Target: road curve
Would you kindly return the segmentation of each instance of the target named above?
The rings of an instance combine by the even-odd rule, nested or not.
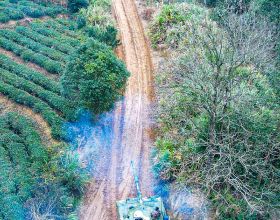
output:
[[[111,146],[109,150],[104,148],[96,167],[97,172],[102,172],[102,178],[98,178],[93,180],[89,187],[84,204],[80,211],[82,220],[113,220],[117,219],[117,213],[115,203],[117,200],[122,199],[136,195],[132,173],[130,167],[130,161],[134,160],[137,170],[139,173],[142,193],[146,196],[152,195],[153,178],[150,172],[151,167],[150,162],[150,153],[152,142],[149,135],[149,131],[151,127],[150,113],[153,94],[153,67],[149,45],[146,39],[141,21],[138,14],[134,0],[112,0],[113,10],[119,30],[122,44],[117,53],[120,58],[124,60],[131,75],[129,79],[123,101],[117,104],[113,114],[112,126],[113,136]]]

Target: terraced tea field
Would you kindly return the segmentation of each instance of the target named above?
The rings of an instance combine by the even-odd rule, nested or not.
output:
[[[0,2],[0,23],[6,23],[0,30],[0,168],[1,172],[0,185],[0,219],[31,219],[34,210],[45,210],[39,206],[49,207],[49,201],[55,204],[55,214],[63,216],[67,216],[74,212],[77,205],[75,200],[79,197],[69,182],[71,178],[65,178],[65,172],[70,174],[79,168],[75,165],[74,170],[68,168],[68,164],[75,164],[69,159],[63,162],[67,147],[62,143],[66,140],[66,135],[63,129],[63,123],[73,120],[76,105],[62,96],[59,81],[69,56],[82,42],[78,34],[73,30],[76,24],[75,20],[57,18],[56,15],[67,12],[66,8],[56,5],[37,3],[30,1],[19,1],[15,3],[6,0]],[[27,18],[23,22],[13,22]],[[56,201],[53,195],[59,195]]]
[[[61,96],[58,79],[63,70],[68,56],[74,49],[80,45],[80,41],[77,34],[71,29],[74,24],[72,21],[59,19],[53,19],[42,22],[33,22],[26,26],[17,26],[11,29],[0,29],[0,43],[2,54],[0,54],[0,71],[1,73],[0,92],[14,102],[32,109],[35,113],[40,113],[46,122],[50,125],[53,137],[59,139],[63,138],[63,134],[61,130],[62,124],[66,119],[70,119],[70,115],[73,113],[74,107],[70,101]],[[26,64],[33,63],[40,68],[34,69]],[[55,74],[58,77],[50,77]],[[16,55],[17,59],[13,59]],[[21,62],[17,62],[19,59]]]
[[[45,16],[55,16],[59,14],[67,12],[66,11],[66,9],[58,5],[53,5],[42,2],[35,2],[26,0],[20,1],[15,0],[9,1],[10,0],[5,0],[0,2],[0,23],[5,23],[14,20],[18,20],[23,19],[27,17],[35,18],[39,18]]]

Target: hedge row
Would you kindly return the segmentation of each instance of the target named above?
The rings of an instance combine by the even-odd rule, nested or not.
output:
[[[52,135],[54,138],[59,139],[66,137],[62,130],[62,125],[64,121],[61,117],[46,104],[39,99],[31,95],[24,91],[18,89],[13,86],[12,86],[1,81],[0,82],[0,93],[1,93],[19,104],[25,105],[26,106],[32,108],[34,112],[40,113],[45,120],[46,120],[51,127]]]
[[[14,42],[3,37],[0,37],[0,47],[12,52],[19,56],[25,61],[29,61],[34,63],[45,69],[49,72],[54,74],[58,74],[62,72],[62,64],[49,58],[41,54],[38,54],[29,49],[23,47],[19,45]]]
[[[78,39],[67,36],[55,30],[50,28],[51,27],[44,26],[43,23],[35,23],[35,22],[30,24],[31,29],[45,36],[50,37],[62,43],[65,43],[71,45],[72,47],[76,47],[80,46],[81,42]]]
[[[54,16],[58,14],[66,12],[66,10],[62,7],[58,5],[51,5],[47,6],[47,7],[40,4],[37,4],[33,2],[29,1],[20,1],[16,4],[9,3],[9,2],[10,1],[6,0],[2,2],[0,2],[0,22],[3,23],[7,22],[11,20],[18,20],[28,16],[28,17],[37,18],[44,16]]]
[[[71,26],[64,25],[57,22],[57,20],[48,20],[43,23],[45,27],[52,28],[52,29],[57,31],[62,34],[73,38],[78,38],[79,36],[80,35],[75,32],[76,31],[71,30]]]
[[[1,23],[5,23],[11,20],[19,20],[24,18],[24,13],[16,9],[10,8],[5,8],[1,9],[0,7],[1,12],[0,13],[0,21]]]
[[[3,146],[3,144],[1,141],[0,146],[0,168],[1,174],[0,195],[0,208],[1,206],[0,213],[0,217],[2,217],[2,219],[23,219],[23,214],[22,210],[23,208],[20,201],[20,198],[17,197],[15,193],[16,191],[16,186],[14,182],[12,181],[13,177],[13,169],[8,153]],[[11,206],[12,203],[12,208]]]
[[[26,37],[23,35],[11,30],[3,29],[1,30],[0,28],[0,36],[4,37],[15,42],[20,45],[30,49],[35,52],[46,56],[53,60],[61,62],[61,61],[65,62],[65,54],[52,48],[50,48],[35,41],[31,39]]]
[[[45,151],[45,147],[42,145],[40,136],[34,126],[34,123],[26,118],[17,114],[18,113],[9,113],[5,115],[6,121],[6,122],[9,128],[17,134],[19,135],[19,137],[23,139],[22,144],[23,142],[26,147],[27,153],[33,163],[35,163],[39,161],[46,161],[47,159],[47,152]]]
[[[60,19],[56,19],[56,22],[63,26],[68,28],[70,30],[75,30],[76,26],[76,21],[71,19],[72,20],[68,19],[58,18]]]
[[[58,5],[52,5],[54,6],[48,5],[50,6],[44,6],[40,4],[37,4],[33,2],[29,1],[24,1],[20,0],[18,4],[18,8],[27,16],[35,18],[38,18],[44,16],[54,16],[61,13],[65,13],[66,12],[65,8],[62,7]]]
[[[17,88],[25,91],[32,95],[33,95],[39,98],[43,101],[45,102],[51,107],[56,110],[61,112],[66,118],[70,118],[74,113],[70,101],[50,91],[46,90],[43,88],[23,78],[17,76],[10,72],[0,68],[0,79],[4,82]]]
[[[2,54],[0,54],[0,67],[13,73],[28,80],[33,82],[42,87],[59,95],[60,95],[60,87],[58,83],[53,80],[50,79],[41,73],[31,69],[24,65],[16,63],[13,60],[6,56]]]
[[[48,159],[47,153],[43,145],[42,145],[40,136],[34,127],[33,123],[26,118],[16,113],[9,113],[0,117],[0,126],[1,124],[0,137],[1,141],[0,148],[0,170],[1,174],[0,189],[0,216],[4,219],[24,219],[24,209],[22,206],[23,202],[32,197],[32,192],[43,170]]]
[[[55,49],[60,51],[66,54],[70,54],[74,49],[70,44],[66,43],[62,43],[55,39],[45,36],[34,31],[26,27],[22,26],[18,26],[17,28],[16,26],[16,32],[17,32],[35,41],[45,45],[46,46],[51,48],[55,48]]]

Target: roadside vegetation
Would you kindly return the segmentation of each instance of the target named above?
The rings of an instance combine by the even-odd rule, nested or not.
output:
[[[210,200],[215,217],[221,219],[270,219],[279,216],[280,168],[280,144],[279,127],[280,123],[279,100],[279,31],[279,3],[275,1],[255,1],[225,1],[209,2],[204,6],[205,1],[188,3],[175,3],[163,5],[150,23],[150,33],[152,44],[154,48],[168,51],[156,79],[158,105],[157,110],[158,129],[156,142],[157,154],[155,158],[155,168],[160,178],[183,187],[188,186],[197,187],[204,191]]]
[[[76,121],[79,110],[84,109],[91,111],[95,115],[112,109],[114,102],[120,98],[129,73],[122,62],[116,58],[113,51],[119,43],[116,30],[113,23],[99,25],[83,11],[90,7],[100,7],[105,4],[107,8],[108,17],[110,4],[106,1],[94,1],[72,0],[66,3],[58,1],[5,1],[0,2],[0,22],[14,21],[27,18],[25,22],[6,24],[0,31],[0,94],[14,103],[23,106],[40,115],[47,123],[50,128],[52,138],[56,140],[58,144],[54,145],[43,144],[40,129],[40,124],[36,124],[33,119],[24,116],[24,110],[12,112],[7,112],[8,106],[0,105],[0,165],[1,169],[0,188],[1,195],[0,202],[0,219],[77,219],[77,210],[89,176],[80,166],[78,158],[72,151],[75,146],[69,146],[66,132],[63,127],[67,121]],[[52,18],[39,19],[44,16],[51,16]]]

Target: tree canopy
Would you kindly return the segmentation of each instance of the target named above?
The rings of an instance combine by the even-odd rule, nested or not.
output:
[[[96,114],[110,110],[113,106],[115,101],[121,97],[123,89],[126,83],[129,74],[123,62],[116,58],[116,57],[110,48],[104,44],[92,39],[91,39],[85,43],[74,53],[70,56],[69,61],[61,78],[62,92],[66,97],[74,101],[78,105],[91,111]]]

